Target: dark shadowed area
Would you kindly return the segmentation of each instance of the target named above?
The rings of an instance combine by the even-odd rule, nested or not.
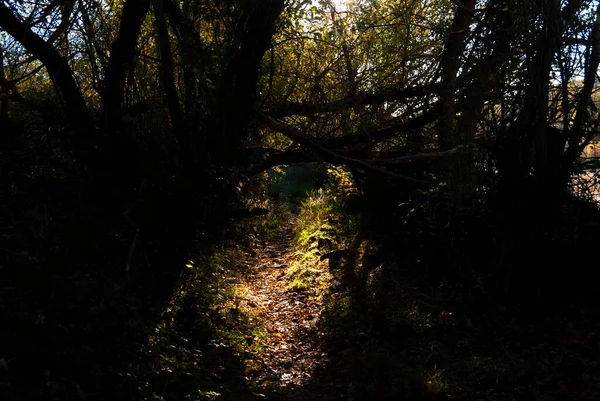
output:
[[[575,401],[600,399],[600,300],[595,277],[600,226],[600,94],[600,6],[597,0],[306,0],[26,0],[0,2],[0,399],[9,401],[182,400],[268,400],[313,401],[409,400]]]

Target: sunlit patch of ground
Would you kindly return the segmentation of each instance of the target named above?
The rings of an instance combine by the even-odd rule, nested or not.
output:
[[[287,394],[291,397],[294,392],[298,391],[311,379],[316,367],[322,359],[321,354],[319,332],[320,312],[323,306],[322,291],[328,278],[327,270],[307,266],[312,262],[307,260],[300,262],[292,244],[293,221],[289,221],[277,237],[259,254],[248,271],[239,277],[235,286],[239,292],[244,294],[241,304],[261,318],[265,332],[263,349],[256,359],[248,362],[247,367],[250,380],[256,387],[264,389],[270,393]],[[309,276],[295,277],[300,270],[307,271]],[[303,280],[307,285],[294,285],[294,280]]]
[[[263,249],[250,253],[237,249],[222,249],[206,260],[188,263],[178,289],[166,307],[145,347],[145,351],[150,359],[146,368],[147,387],[144,391],[157,399],[170,400],[187,393],[189,399],[203,399],[242,400],[266,397],[270,399],[311,399],[310,391],[304,387],[311,380],[323,358],[320,328],[323,295],[331,278],[324,262],[314,255],[308,257],[297,252],[293,242],[294,219],[290,218]]]
[[[428,400],[446,397],[456,400],[571,400],[573,394],[586,401],[600,397],[600,370],[596,345],[600,331],[592,311],[532,320],[516,317],[516,310],[488,298],[489,284],[484,277],[453,284],[431,280],[417,260],[408,255],[401,260],[391,255],[369,266],[367,254],[377,245],[366,240],[355,243],[355,249],[334,249],[331,238],[315,235],[324,225],[300,226],[294,235],[296,218],[292,216],[283,222],[264,248],[249,252],[232,247],[218,252],[209,259],[189,264],[178,291],[167,306],[148,343],[147,384],[146,394],[160,400],[192,399],[243,400],[384,400],[399,399]],[[305,230],[306,244],[298,245]]]

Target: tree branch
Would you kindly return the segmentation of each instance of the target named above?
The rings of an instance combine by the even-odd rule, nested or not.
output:
[[[93,130],[93,124],[84,98],[79,88],[68,63],[54,48],[35,33],[22,21],[12,13],[5,3],[0,2],[0,28],[4,30],[17,40],[23,47],[41,61],[50,75],[54,80],[59,91],[65,101],[67,114],[77,134],[72,139],[73,149],[80,161],[85,163],[89,143],[90,137]]]
[[[465,148],[462,144],[451,149],[444,151],[427,153],[423,153],[411,155],[403,156],[395,158],[387,159],[376,159],[366,160],[367,162],[375,164],[384,165],[396,165],[430,161],[433,160],[453,156],[465,150]]]
[[[261,113],[260,116],[264,124],[288,137],[303,146],[309,149],[319,157],[333,164],[341,164],[363,170],[370,173],[422,185],[433,185],[433,182],[416,179],[398,174],[388,172],[377,167],[371,165],[360,160],[354,159],[338,153],[326,148],[313,138],[304,134],[297,129],[275,119],[267,114]]]
[[[133,62],[137,43],[141,27],[150,5],[150,0],[127,0],[123,6],[122,14],[117,35],[111,47],[109,63],[108,64],[104,81],[103,104],[104,109],[106,129],[110,135],[116,135],[120,127],[120,122],[122,115],[122,104],[125,87],[125,81],[126,67]]]
[[[399,89],[392,89],[386,90],[376,93],[361,93],[357,95],[328,103],[319,104],[292,102],[285,103],[278,105],[267,106],[266,110],[271,116],[280,117],[294,115],[301,115],[306,116],[315,114],[337,112],[352,108],[369,105],[379,104],[390,101],[397,101],[420,96],[436,93],[440,90],[440,85],[436,84],[431,84]]]
[[[334,138],[324,142],[321,146],[328,149],[336,149],[368,143],[378,143],[387,139],[401,132],[419,128],[431,122],[435,121],[436,115],[433,111],[407,121],[401,121],[391,125],[387,128],[381,129],[377,126],[370,127],[364,130],[339,138]],[[320,161],[326,160],[321,157],[304,149],[295,149],[287,151],[268,153],[267,157],[259,164],[253,166],[246,174],[249,176],[253,176],[278,165],[282,165]]]
[[[329,140],[323,145],[329,148],[338,148],[348,146],[356,145],[367,142],[381,142],[401,132],[405,132],[414,129],[420,128],[437,120],[437,114],[435,111],[429,111],[419,116],[407,121],[402,121],[402,118],[398,118],[394,124],[382,129],[377,125],[365,129],[359,132],[339,138]],[[435,105],[432,110],[436,109]]]

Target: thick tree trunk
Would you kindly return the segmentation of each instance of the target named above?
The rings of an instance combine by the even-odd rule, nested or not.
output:
[[[536,174],[541,181],[552,179],[550,170],[554,166],[549,166],[547,150],[548,144],[548,101],[551,69],[554,56],[557,53],[562,32],[559,21],[560,0],[552,0],[546,13],[541,39],[539,43],[534,63],[531,67],[532,76],[529,93],[525,103],[531,107],[529,115],[530,135],[536,135],[533,140],[534,148]]]
[[[66,60],[54,48],[35,33],[23,22],[13,14],[4,3],[0,3],[0,27],[12,36],[28,51],[35,57],[40,60],[54,81],[66,106],[67,116],[77,134],[71,137],[72,149],[75,155],[83,165],[89,164],[89,158],[90,146],[94,135],[94,127],[86,103],[70,68]]]
[[[442,55],[441,61],[442,75],[442,90],[440,94],[440,99],[441,113],[438,125],[438,138],[440,147],[446,149],[454,146],[458,144],[455,135],[455,131],[456,125],[454,104],[456,96],[456,81],[457,75],[461,62],[460,58],[464,52],[469,32],[469,26],[476,0],[461,0],[455,13],[453,22],[451,26],[449,35],[446,41]]]
[[[489,50],[489,54],[472,67],[471,75],[475,77],[472,84],[466,90],[466,95],[459,103],[461,114],[456,135],[461,144],[473,143],[478,126],[482,119],[485,103],[490,97],[492,90],[502,84],[502,69],[513,54],[510,48],[510,44],[515,38],[516,32],[510,10],[501,8],[502,2],[496,3],[492,2],[484,20],[496,29],[489,35],[494,41],[494,47]],[[457,192],[462,203],[469,203],[473,197],[478,184],[473,173],[474,157],[467,152],[462,158],[454,160],[454,171],[462,172],[461,180],[455,183]]]
[[[123,106],[127,73],[134,62],[134,58],[142,24],[149,9],[150,0],[127,0],[123,6],[121,19],[117,36],[111,47],[110,57],[105,77],[102,100],[103,104],[103,126],[108,142],[104,150],[108,156],[109,162],[115,173],[127,175],[131,174],[135,175],[138,164],[138,159],[136,146],[130,132],[127,131],[123,123]],[[124,169],[132,171],[119,171]]]
[[[8,126],[9,110],[9,91],[8,84],[4,69],[4,65],[3,50],[0,46],[0,126]],[[7,135],[7,133],[3,133],[3,135]]]
[[[225,73],[218,92],[218,97],[214,105],[211,127],[208,140],[208,149],[211,162],[217,165],[227,165],[232,154],[238,147],[247,133],[252,119],[253,109],[256,98],[256,91],[260,68],[263,57],[270,45],[276,22],[284,7],[284,0],[253,0],[245,2],[245,8],[241,19],[239,32],[234,44],[236,49],[226,68]]]
[[[506,203],[521,202],[529,208],[533,207],[541,215],[548,214],[547,209],[555,206],[562,200],[566,187],[566,181],[560,178],[564,162],[564,147],[565,133],[559,133],[550,125],[549,104],[552,65],[561,45],[561,41],[565,30],[581,7],[579,0],[572,0],[561,10],[559,0],[547,0],[537,4],[531,13],[525,16],[526,21],[541,19],[543,23],[541,29],[536,33],[537,39],[528,51],[528,84],[522,109],[519,113],[518,119],[507,129],[503,152],[499,156],[499,171],[501,176],[503,197]]]
[[[442,79],[442,89],[440,95],[440,117],[438,121],[438,144],[443,149],[449,149],[463,142],[457,132],[456,109],[455,105],[456,97],[456,82],[461,63],[461,57],[465,50],[469,32],[469,27],[476,0],[460,0],[458,4],[448,38],[445,43],[441,59]],[[466,184],[471,176],[468,164],[459,160],[451,160],[449,166],[448,181],[454,204],[459,208],[463,206],[466,200],[471,198],[470,194],[471,190],[467,189]]]
[[[92,72],[93,82],[93,86],[97,93],[102,93],[100,86],[101,84],[100,71],[104,70],[108,63],[108,57],[104,49],[100,45],[99,41],[96,37],[98,33],[91,21],[89,12],[86,7],[81,7],[81,17],[85,31],[84,32],[84,38],[86,46],[87,54]]]
[[[193,119],[192,113],[194,112],[197,95],[196,72],[204,57],[205,49],[200,38],[199,34],[196,30],[193,23],[189,18],[189,1],[184,2],[182,11],[175,0],[164,0],[163,4],[165,12],[169,19],[171,26],[176,30],[179,48],[181,53],[182,66],[185,89],[184,105],[186,114],[186,119]]]
[[[192,161],[191,143],[188,131],[183,122],[183,116],[174,79],[174,68],[168,30],[163,4],[163,0],[154,0],[153,4],[156,18],[156,24],[161,60],[161,79],[166,101],[169,109],[173,131],[178,143],[182,160],[184,166],[188,166]]]
[[[503,84],[501,79],[503,67],[513,54],[510,48],[510,43],[516,39],[516,34],[511,13],[508,9],[502,9],[501,4],[491,3],[487,16],[489,24],[496,28],[490,36],[494,39],[494,45],[489,54],[473,67],[472,74],[475,78],[472,84],[466,90],[466,97],[461,101],[460,106],[462,114],[458,126],[458,132],[463,142],[470,143],[474,138],[477,131],[477,126],[481,120],[485,102],[489,98],[491,91]]]
[[[600,4],[596,11],[596,20],[591,32],[589,45],[590,50],[585,73],[584,82],[580,97],[580,101],[577,107],[575,118],[568,143],[565,171],[567,178],[572,172],[574,163],[582,150],[580,147],[580,143],[584,137],[584,123],[589,117],[588,107],[590,106],[592,93],[597,77],[597,73],[600,63]]]
[[[564,156],[564,149],[558,149],[564,142],[564,132],[562,136],[549,126],[549,91],[551,80],[552,63],[560,48],[562,37],[567,26],[581,6],[578,0],[571,0],[564,10],[560,11],[560,0],[548,0],[543,11],[544,22],[534,61],[530,67],[531,79],[524,114],[528,136],[526,142],[531,147],[530,158],[535,171],[536,203],[541,203],[550,207],[561,202],[566,192],[567,179],[563,179],[565,168],[565,161],[569,160],[568,154]],[[584,82],[583,96],[580,101],[575,120],[577,122],[580,110],[582,115],[586,116],[587,103],[584,97],[586,92],[588,100],[591,94],[598,66],[596,61],[592,78],[587,91]],[[587,59],[588,67],[595,63],[591,60]],[[589,78],[590,71],[588,70],[585,77]],[[572,138],[579,135],[571,132]],[[597,29],[592,30],[593,37]],[[567,126],[562,130],[568,130]]]

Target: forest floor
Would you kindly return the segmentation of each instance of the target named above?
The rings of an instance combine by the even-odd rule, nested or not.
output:
[[[250,250],[237,245],[224,249],[209,261],[190,262],[188,272],[150,340],[146,353],[154,358],[147,380],[149,393],[159,400],[179,400],[185,394],[193,399],[238,400],[458,400],[594,400],[600,393],[600,334],[595,311],[558,312],[553,316],[518,318],[509,305],[485,301],[485,278],[473,285],[426,281],[414,271],[414,264],[404,266],[398,261],[386,261],[367,272],[358,264],[321,261],[318,255],[299,252],[293,242],[296,217],[292,216],[281,224],[279,232],[263,246]]]
[[[92,280],[61,280],[61,296],[48,295],[35,324],[7,326],[9,337],[0,338],[10,357],[0,361],[0,399],[120,400],[321,401],[430,401],[437,400],[488,401],[590,401],[600,399],[600,308],[569,295],[549,304],[539,300],[524,314],[520,303],[503,296],[492,276],[466,269],[454,279],[439,273],[454,268],[422,257],[433,252],[429,245],[420,253],[402,244],[378,258],[380,239],[362,237],[348,241],[330,222],[343,216],[326,213],[326,225],[307,225],[306,208],[299,214],[283,213],[240,223],[217,245],[204,245],[181,263],[173,292],[170,280],[167,300],[161,298],[152,314],[140,315],[134,292],[107,281],[102,289]],[[44,326],[44,319],[53,318],[52,325]],[[63,315],[50,315],[52,310],[63,311]]]
[[[243,294],[239,306],[259,318],[263,323],[264,334],[262,352],[248,364],[249,378],[252,385],[258,389],[267,389],[272,395],[279,395],[282,399],[297,400],[318,399],[317,395],[303,387],[312,380],[312,375],[323,362],[326,356],[322,346],[322,334],[319,329],[324,300],[322,290],[328,283],[329,274],[321,269],[312,272],[322,275],[320,286],[304,288],[300,291],[290,287],[290,269],[298,256],[293,246],[295,218],[286,221],[279,234],[250,262],[248,271],[239,276],[234,286],[237,294]]]

